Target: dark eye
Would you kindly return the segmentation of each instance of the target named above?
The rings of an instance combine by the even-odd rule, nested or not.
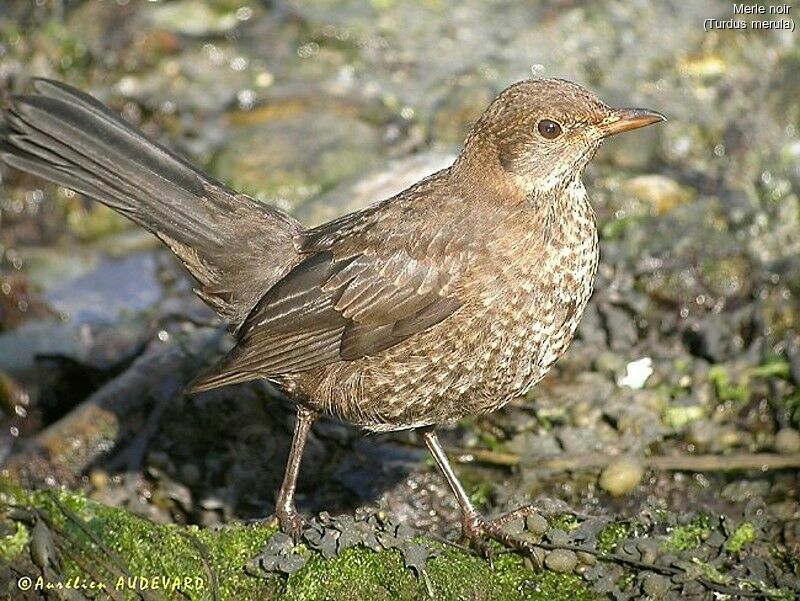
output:
[[[562,129],[560,125],[554,121],[548,119],[544,119],[538,122],[537,131],[545,138],[551,140],[561,135]]]

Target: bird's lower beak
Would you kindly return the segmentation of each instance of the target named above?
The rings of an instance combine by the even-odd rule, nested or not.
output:
[[[600,129],[604,137],[606,137],[644,127],[659,122],[665,121],[666,117],[662,114],[648,109],[634,108],[614,109],[611,115],[600,124]]]

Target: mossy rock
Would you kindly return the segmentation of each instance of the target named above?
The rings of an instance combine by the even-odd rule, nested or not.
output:
[[[57,490],[31,492],[7,487],[0,492],[0,558],[13,568],[5,572],[8,589],[1,592],[15,599],[20,593],[17,583],[22,576],[30,578],[31,586],[66,583],[88,598],[98,593],[87,588],[92,583],[114,592],[116,598],[175,599],[349,600],[368,599],[517,599],[578,600],[598,598],[577,575],[532,569],[516,554],[497,554],[492,565],[473,554],[420,537],[420,541],[434,552],[420,575],[405,566],[401,552],[393,548],[378,552],[362,547],[352,547],[330,560],[303,548],[298,551],[312,554],[304,567],[290,575],[265,576],[253,569],[252,561],[277,529],[265,523],[227,525],[217,529],[205,529],[194,526],[160,525],[132,515],[123,509],[107,507],[73,493]]]

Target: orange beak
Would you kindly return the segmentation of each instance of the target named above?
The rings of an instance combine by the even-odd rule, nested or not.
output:
[[[622,109],[614,109],[610,117],[604,120],[599,126],[601,131],[605,137],[633,130],[667,120],[663,114],[648,109],[634,108],[624,108]]]

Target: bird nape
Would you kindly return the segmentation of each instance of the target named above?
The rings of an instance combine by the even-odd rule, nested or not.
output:
[[[455,163],[392,197],[312,229],[305,229],[293,217],[230,189],[142,133],[92,97],[62,83],[37,78],[33,95],[12,96],[0,135],[0,156],[7,164],[83,194],[120,212],[161,239],[198,283],[196,292],[229,324],[237,345],[214,369],[190,386],[196,392],[263,377],[279,384],[297,403],[297,420],[284,480],[277,497],[276,514],[283,530],[297,536],[305,523],[295,507],[294,494],[307,434],[318,414],[329,414],[370,431],[418,429],[461,507],[463,532],[473,545],[486,551],[489,539],[532,553],[529,541],[505,532],[502,525],[531,511],[526,506],[490,522],[478,513],[453,470],[434,430],[437,424],[496,410],[534,386],[568,347],[591,293],[598,260],[598,241],[594,214],[581,180],[583,170],[605,138],[664,120],[663,115],[646,109],[614,109],[580,86],[560,79],[525,79],[502,91],[473,126]]]

